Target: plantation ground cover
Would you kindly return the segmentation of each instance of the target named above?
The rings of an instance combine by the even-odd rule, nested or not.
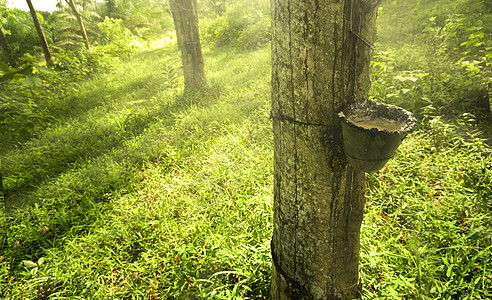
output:
[[[8,299],[109,299],[267,299],[270,279],[270,248],[273,174],[271,125],[269,120],[270,102],[270,56],[268,46],[248,51],[205,45],[204,53],[209,89],[202,93],[183,93],[177,46],[173,39],[166,39],[156,47],[136,51],[132,56],[113,62],[111,72],[97,73],[77,83],[57,101],[46,101],[44,111],[56,120],[35,129],[30,139],[16,146],[3,147],[0,154],[8,208],[19,201],[30,206],[2,217],[0,225],[0,297]],[[457,79],[451,83],[472,88],[477,80],[458,82],[469,75],[446,58],[436,66],[428,63],[437,59],[427,55],[420,40],[397,47],[383,38],[393,33],[385,25],[383,2],[380,39],[373,64],[373,98],[403,106],[417,112],[420,127],[404,141],[395,157],[379,172],[368,176],[366,210],[361,239],[361,288],[364,299],[486,299],[492,297],[492,158],[487,126],[468,111],[434,100],[441,97],[459,102],[451,87],[440,86],[438,74],[443,68]],[[410,49],[423,55],[416,57],[410,54]]]
[[[262,295],[258,289],[267,285],[269,267],[268,230],[261,230],[270,223],[271,151],[268,117],[268,96],[269,51],[265,48],[253,53],[238,53],[230,60],[230,52],[207,52],[209,71],[210,89],[202,94],[182,94],[179,75],[173,79],[172,69],[179,58],[176,45],[172,44],[166,48],[136,55],[111,74],[102,75],[89,82],[82,83],[86,93],[100,98],[100,102],[88,107],[64,122],[45,130],[23,146],[3,154],[2,158],[8,205],[20,199],[35,206],[7,217],[2,227],[6,238],[2,247],[6,250],[2,260],[2,296],[7,297],[64,296],[77,295],[85,297],[116,297],[149,295],[160,298],[191,294],[206,296],[211,293],[227,295],[235,290],[244,292],[246,284],[254,295]],[[38,261],[40,257],[46,258],[43,264],[26,270],[22,260]],[[264,63],[253,69],[246,63],[250,58]],[[74,100],[83,104],[86,94],[81,92]],[[243,259],[249,268],[238,268],[237,263]],[[91,88],[99,90],[102,83],[108,88],[95,94]]]

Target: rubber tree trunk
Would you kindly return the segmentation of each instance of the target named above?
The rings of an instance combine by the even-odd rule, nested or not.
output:
[[[274,140],[274,226],[272,240],[272,299],[351,299],[358,296],[358,269],[361,223],[363,218],[365,174],[349,166],[346,161],[341,138],[341,127],[337,114],[345,104],[366,99],[370,88],[369,67],[372,43],[375,38],[375,23],[378,0],[272,0],[272,113]]]
[[[197,0],[170,0],[170,6],[174,21],[178,44],[181,53],[184,77],[185,89],[199,89],[207,85],[206,84],[204,69],[204,63],[201,48],[198,25],[197,6]]]
[[[26,0],[27,3],[30,10],[31,15],[38,34],[45,58],[46,62],[48,66],[53,66],[53,63],[51,53],[48,46],[44,33],[38,18],[35,10],[31,2],[31,0]]]
[[[85,42],[86,49],[89,51],[90,51],[90,44],[88,39],[83,21],[83,20],[74,3],[73,0],[66,0],[67,4],[70,6],[76,17],[80,28],[81,34]]]

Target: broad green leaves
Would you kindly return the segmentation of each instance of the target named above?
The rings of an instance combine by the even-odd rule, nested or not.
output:
[[[34,275],[38,272],[38,268],[45,263],[45,259],[46,258],[42,257],[35,262],[28,260],[24,260],[22,261],[24,266],[28,269],[32,275]]]

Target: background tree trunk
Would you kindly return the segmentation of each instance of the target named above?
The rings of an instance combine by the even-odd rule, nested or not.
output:
[[[206,86],[203,57],[202,54],[198,28],[197,5],[197,0],[170,0],[170,6],[174,21],[178,44],[181,52],[183,67],[185,85],[185,89],[199,89]]]
[[[53,66],[53,63],[51,53],[48,46],[44,33],[38,18],[35,10],[31,2],[31,0],[26,0],[27,3],[35,26],[40,40],[41,46],[43,50],[46,62],[48,66]]]
[[[360,232],[364,202],[365,174],[354,169],[346,163],[341,137],[341,127],[337,114],[345,104],[366,99],[370,88],[369,71],[371,41],[375,39],[375,23],[378,0],[272,0],[272,113],[274,137],[274,225],[272,241],[272,299],[350,299],[358,296],[358,271]]]
[[[86,49],[89,51],[90,51],[90,45],[86,32],[84,24],[82,18],[80,14],[76,8],[75,4],[74,4],[73,0],[66,0],[67,4],[70,6],[76,17],[81,31],[81,34],[85,42]]]

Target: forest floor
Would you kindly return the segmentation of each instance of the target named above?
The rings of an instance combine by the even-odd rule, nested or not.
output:
[[[270,119],[270,47],[247,52],[204,45],[206,72],[209,88],[201,93],[183,93],[179,55],[175,42],[167,40],[159,47],[140,51],[114,65],[111,72],[99,74],[72,85],[70,93],[50,104],[54,121],[18,146],[2,150],[1,155],[7,212],[1,221],[0,296],[7,299],[81,298],[87,299],[268,299],[271,261],[269,244],[272,230],[273,146]],[[419,122],[418,129],[406,138],[393,159],[379,172],[368,175],[366,211],[362,227],[360,276],[363,299],[486,299],[492,297],[492,151],[483,137],[486,131],[469,115],[463,114],[455,122],[439,116],[426,115]],[[21,203],[24,208],[15,210]]]

